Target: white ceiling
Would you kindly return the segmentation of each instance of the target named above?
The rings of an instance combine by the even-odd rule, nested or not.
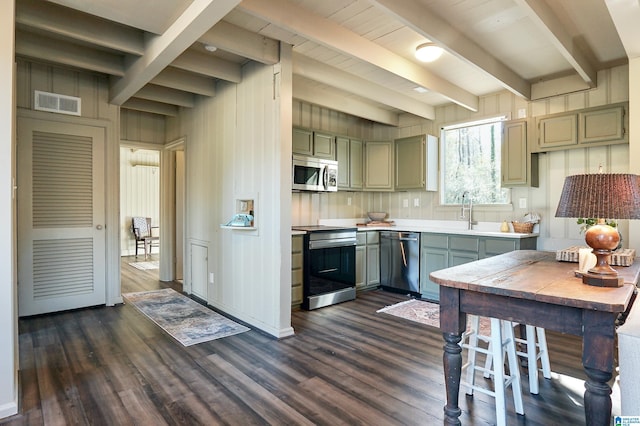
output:
[[[179,107],[191,107],[196,96],[215,96],[215,81],[241,82],[241,65],[250,60],[272,65],[279,60],[279,40],[294,46],[294,98],[393,125],[402,111],[433,119],[435,106],[453,102],[471,110],[478,108],[479,96],[505,89],[529,100],[596,87],[597,71],[628,62],[628,57],[640,56],[640,0],[322,0],[134,0],[16,0],[16,55],[109,75],[111,82],[110,101],[124,107],[175,116]],[[445,48],[445,54],[435,62],[426,65],[413,58],[415,46],[430,40]],[[214,54],[203,50],[204,42],[219,48]],[[413,90],[417,85],[429,89],[422,95]]]

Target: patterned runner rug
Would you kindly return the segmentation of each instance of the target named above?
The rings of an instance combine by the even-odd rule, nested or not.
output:
[[[188,346],[241,333],[250,329],[231,320],[179,293],[171,289],[158,290],[123,294],[125,299],[184,346]]]

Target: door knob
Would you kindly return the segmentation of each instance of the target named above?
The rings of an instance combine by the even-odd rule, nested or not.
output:
[[[96,224],[96,229],[98,230],[102,230],[102,226],[103,225],[99,224],[97,226]]]

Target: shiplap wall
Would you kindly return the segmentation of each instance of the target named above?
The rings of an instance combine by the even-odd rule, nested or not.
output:
[[[628,145],[615,145],[608,147],[596,147],[539,154],[540,187],[536,188],[515,188],[510,191],[513,204],[496,207],[475,206],[474,221],[500,222],[504,220],[516,220],[532,210],[542,215],[538,248],[552,250],[583,243],[583,237],[573,219],[558,219],[554,217],[564,177],[571,174],[596,172],[600,163],[606,172],[629,172],[629,149]],[[479,111],[475,113],[455,105],[436,107],[436,121],[425,120],[411,115],[402,115],[398,128],[378,124],[360,125],[368,131],[362,133],[364,140],[391,140],[396,138],[428,133],[439,137],[442,125],[504,114],[516,119],[523,108],[527,117],[532,117],[621,102],[629,100],[628,66],[624,65],[598,72],[598,86],[594,89],[532,102],[527,101],[506,91],[480,97]],[[335,194],[312,194],[302,193],[293,195],[292,210],[293,224],[315,224],[320,219],[330,218],[365,217],[367,211],[385,211],[393,218],[455,220],[460,216],[460,208],[440,206],[438,193],[419,191],[386,193],[352,192],[339,192]],[[293,108],[323,117],[317,118],[294,114],[294,124],[328,131],[339,130],[358,120],[315,107],[299,106]],[[620,227],[624,239],[628,230],[628,224],[621,220]],[[527,208],[518,208],[520,198],[527,199]],[[419,206],[413,206],[416,199]]]
[[[195,284],[191,246],[207,247],[207,273],[213,274],[214,282],[205,283],[207,300],[211,305],[275,336],[283,337],[293,332],[290,325],[290,248],[290,182],[289,174],[291,158],[291,75],[290,46],[281,46],[281,63],[275,66],[266,66],[251,62],[243,66],[242,83],[217,83],[215,98],[199,98],[194,109],[185,109],[178,120],[169,120],[168,134],[184,136],[187,142],[185,151],[187,192],[186,197],[186,228],[187,254],[185,266],[185,288]],[[236,211],[236,199],[255,199],[255,231],[221,229],[220,224],[226,223]]]
[[[122,147],[120,151],[120,224],[121,256],[129,256],[135,254],[135,240],[131,231],[131,218],[135,216],[152,218],[152,226],[159,226],[160,188],[159,151]],[[158,248],[154,247],[152,253],[158,253]],[[139,250],[139,255],[144,252]],[[161,236],[161,230],[158,231]]]

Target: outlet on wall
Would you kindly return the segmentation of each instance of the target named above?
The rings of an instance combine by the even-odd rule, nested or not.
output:
[[[407,199],[403,199],[403,206],[404,208],[408,208],[409,206],[409,200]]]
[[[209,274],[209,280],[210,284],[214,284],[214,274],[215,273],[211,272]]]
[[[418,198],[414,198],[413,202],[413,206],[415,207],[419,207],[420,205],[420,199]]]
[[[519,201],[519,208],[524,209],[528,208],[527,207],[527,199],[525,198],[520,198]]]

